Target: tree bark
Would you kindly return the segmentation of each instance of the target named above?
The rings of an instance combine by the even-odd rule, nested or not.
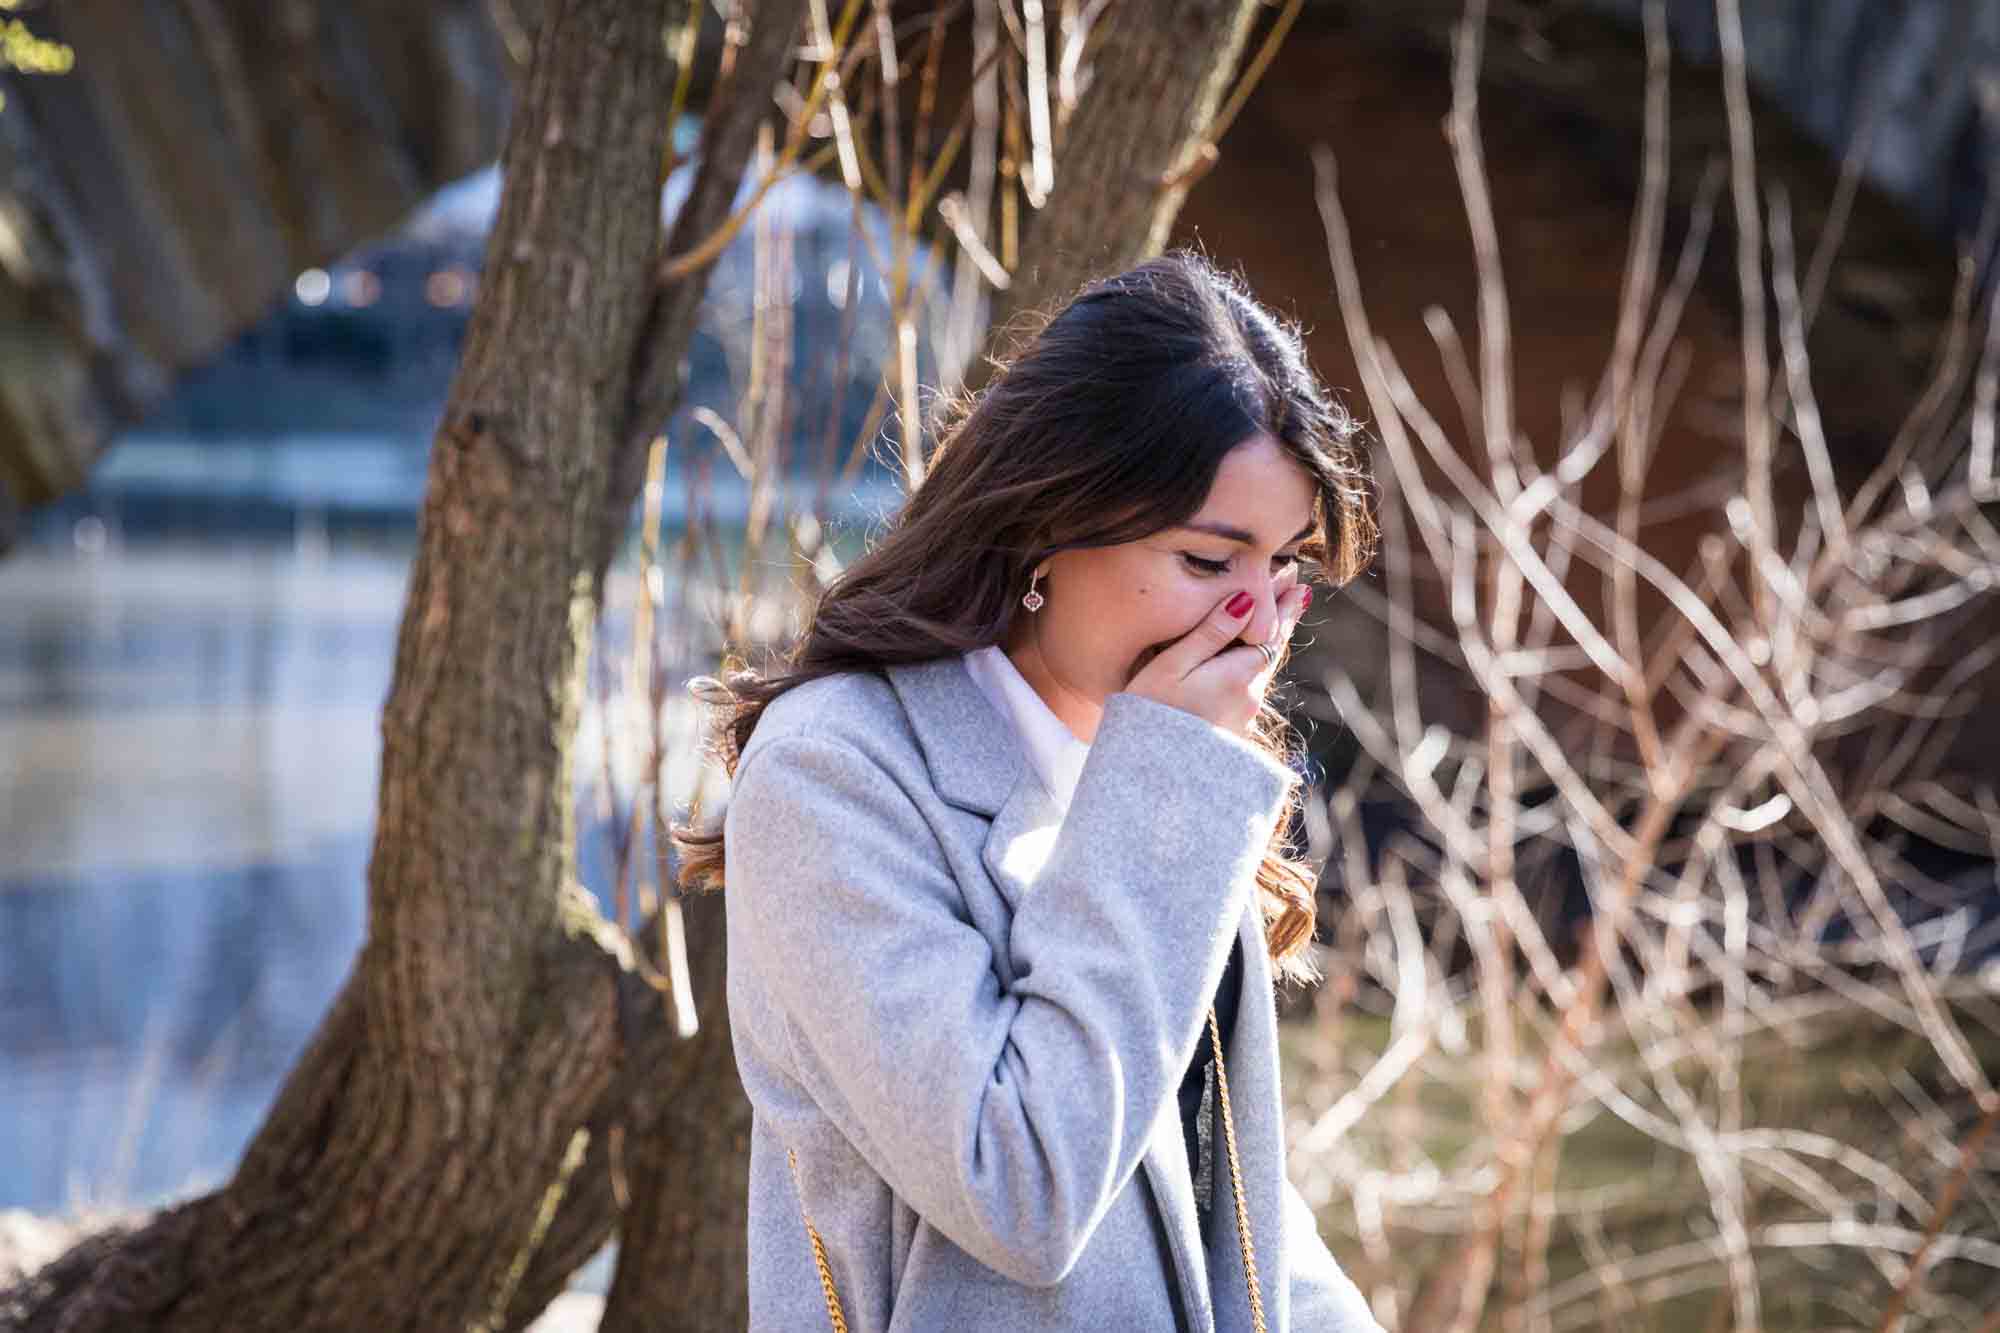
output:
[[[549,6],[503,160],[506,184],[464,357],[436,440],[383,731],[382,775],[369,883],[369,934],[356,968],[227,1187],[167,1212],[139,1230],[90,1242],[6,1297],[0,1322],[30,1329],[315,1329],[488,1327],[499,1321],[585,1141],[579,1132],[618,1064],[618,974],[574,897],[570,751],[597,606],[593,565],[608,515],[606,475],[624,424],[657,245],[669,67],[661,32],[675,0],[566,0]]]
[[[662,263],[692,251],[730,216],[759,128],[770,114],[769,91],[789,65],[805,11],[805,0],[760,0],[751,6],[750,31],[727,76],[710,97],[701,142],[701,164],[668,238]],[[650,444],[676,410],[685,381],[684,362],[712,264],[678,281],[656,284],[635,355],[633,392],[609,479],[611,513],[627,514],[642,485]],[[624,534],[623,522],[603,533],[596,567],[601,578]]]
[[[747,1196],[751,1109],[736,1074],[725,993],[725,894],[704,895],[686,903],[689,957],[701,1028],[691,1041],[675,1048],[667,1065],[661,1113],[647,1132],[627,1141],[630,1202],[621,1221],[619,1259],[601,1333],[650,1333],[747,1327]]]
[[[1258,5],[1257,0],[1185,0],[1170,6],[1112,4],[1098,21],[1107,26],[1089,87],[1077,106],[1055,158],[1055,180],[1048,198],[1028,228],[1011,284],[992,300],[990,351],[1004,355],[1007,341],[1032,331],[1032,320],[1016,325],[1017,317],[1048,313],[1089,280],[1123,270],[1162,251],[1188,188],[1204,169],[1196,154],[1236,72]]]

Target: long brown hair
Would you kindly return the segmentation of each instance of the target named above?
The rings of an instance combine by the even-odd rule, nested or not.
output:
[[[1055,552],[1129,542],[1182,522],[1202,507],[1224,454],[1258,432],[1275,438],[1316,482],[1318,529],[1300,551],[1336,587],[1361,572],[1372,546],[1368,472],[1352,420],[1312,374],[1295,331],[1202,257],[1181,251],[1087,286],[946,423],[927,475],[875,545],[821,594],[804,634],[772,672],[761,675],[735,664],[706,696],[723,711],[711,747],[730,776],[766,705],[788,690],[822,676],[927,660],[1005,641],[1034,567]],[[1302,796],[1295,783],[1257,875],[1268,946],[1281,977],[1310,977],[1305,951],[1314,930],[1314,875],[1290,850],[1289,828]],[[674,829],[684,887],[722,888],[725,835],[689,824]],[[1252,727],[1252,742],[1289,763],[1297,742],[1281,713],[1267,702]]]

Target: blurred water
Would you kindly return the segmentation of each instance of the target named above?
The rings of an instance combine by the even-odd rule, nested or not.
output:
[[[221,538],[80,550],[45,544],[0,561],[0,1204],[46,1210],[93,1202],[145,1201],[224,1175],[341,979],[363,934],[362,893],[378,746],[376,719],[387,682],[407,554],[293,548]]]
[[[84,499],[42,517],[34,544],[0,561],[0,1206],[53,1211],[93,1204],[147,1203],[225,1178],[347,971],[365,931],[364,888],[379,756],[379,713],[389,682],[423,464],[396,441],[264,442],[263,449],[166,441],[122,446]],[[608,896],[608,840],[594,832],[593,792],[580,808],[584,881]],[[601,755],[603,727],[638,744],[646,730],[614,704],[609,716],[590,706],[576,752]],[[324,504],[394,502],[354,533],[300,506],[308,496]],[[605,641],[621,638],[631,578],[614,576]],[[863,525],[889,498],[863,491],[844,508]],[[621,786],[629,791],[635,759],[620,750]],[[809,503],[811,486],[801,482],[787,503]],[[726,523],[732,504],[723,492],[715,510]]]

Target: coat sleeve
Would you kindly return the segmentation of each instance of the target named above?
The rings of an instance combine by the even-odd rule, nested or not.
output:
[[[733,930],[749,947],[756,984],[782,1018],[795,1076],[865,1160],[909,1206],[971,1256],[1017,1282],[1048,1286],[1061,1280],[1140,1161],[1156,1117],[1190,1055],[1291,775],[1257,749],[1184,711],[1122,693],[1110,699],[1070,807],[1039,876],[1013,915],[1008,943],[1016,980],[1003,989],[986,937],[972,923],[942,847],[917,806],[882,764],[845,739],[790,732],[745,755],[726,817],[726,882]]]
[[[1284,1227],[1290,1274],[1289,1293],[1290,1321],[1292,1328],[1328,1333],[1383,1333],[1362,1293],[1342,1269],[1321,1237],[1312,1210],[1289,1179],[1285,1186]]]

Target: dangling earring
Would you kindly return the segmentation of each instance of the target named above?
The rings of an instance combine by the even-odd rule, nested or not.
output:
[[[1036,585],[1042,575],[1039,571],[1031,574],[1031,585],[1029,590],[1022,599],[1022,604],[1029,613],[1038,612],[1045,603],[1045,598],[1037,589]]]

